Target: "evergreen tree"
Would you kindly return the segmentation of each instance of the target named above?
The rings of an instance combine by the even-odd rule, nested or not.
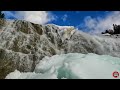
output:
[[[0,18],[4,18],[5,17],[4,12],[3,14],[0,10]]]

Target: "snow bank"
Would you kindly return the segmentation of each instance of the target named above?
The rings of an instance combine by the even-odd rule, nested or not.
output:
[[[42,59],[36,67],[34,71],[35,72],[20,73],[20,72],[16,70],[16,71],[11,73],[6,76],[6,79],[114,79],[114,77],[112,75],[113,72],[116,71],[120,72],[120,58],[110,56],[106,55],[99,55],[91,53],[87,54],[73,53],[68,53],[70,54],[55,55],[51,57],[46,57]],[[120,75],[118,78],[120,79]]]

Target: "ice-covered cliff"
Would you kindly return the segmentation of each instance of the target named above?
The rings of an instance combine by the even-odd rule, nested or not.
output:
[[[117,57],[120,57],[120,38],[116,38],[104,36],[92,36],[79,30],[77,30],[73,27],[64,27],[51,24],[44,25],[40,25],[25,21],[21,20],[6,20],[0,19],[0,78],[4,78],[8,73],[13,71],[16,69],[23,72],[34,71],[36,64],[38,64],[41,59],[46,56],[52,56],[57,54],[76,53],[81,53],[85,54],[90,53],[95,53],[101,55],[109,55]]]

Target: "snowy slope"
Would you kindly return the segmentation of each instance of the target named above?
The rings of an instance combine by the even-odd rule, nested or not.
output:
[[[116,79],[112,75],[113,72],[116,71],[120,72],[120,58],[110,56],[106,55],[99,55],[91,53],[87,54],[71,53],[67,54],[57,55],[55,55],[51,57],[46,57],[42,59],[36,67],[34,72],[22,73],[16,70],[13,72],[7,75],[6,79]],[[117,79],[120,79],[120,75],[119,77]]]

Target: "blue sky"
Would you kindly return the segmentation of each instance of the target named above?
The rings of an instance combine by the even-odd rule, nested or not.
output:
[[[80,24],[81,23],[83,23],[85,17],[88,16],[94,17],[98,16],[102,16],[102,17],[107,13],[104,11],[66,11],[68,12],[64,11],[60,12],[61,11],[53,11],[52,13],[59,17],[60,18],[56,21],[53,21],[53,23],[55,23],[59,25],[71,25],[76,26]],[[67,17],[66,21],[63,21],[62,19],[64,15],[67,15]]]
[[[30,18],[33,16],[34,16],[33,21],[38,20],[42,20],[37,22],[39,23],[40,21],[40,24],[45,23],[43,24],[47,23],[51,23],[56,24],[62,26],[73,26],[83,31],[87,32],[91,32],[93,33],[94,31],[98,33],[101,31],[105,30],[103,29],[113,28],[111,27],[113,23],[119,24],[120,20],[119,19],[120,14],[117,10],[116,12],[114,11],[52,11],[39,13],[41,12],[34,14],[36,13],[19,13],[19,11],[15,12],[16,11],[4,11],[5,15],[7,19],[23,19],[23,16],[25,20],[33,20]],[[41,16],[41,17],[37,19],[35,19],[39,16],[37,15]],[[116,15],[119,18],[117,19],[116,20]],[[30,17],[29,19],[27,18]],[[29,10],[28,12],[30,12]],[[36,12],[38,12],[37,10]],[[48,17],[49,15],[49,19]],[[25,18],[26,16],[26,19]]]

